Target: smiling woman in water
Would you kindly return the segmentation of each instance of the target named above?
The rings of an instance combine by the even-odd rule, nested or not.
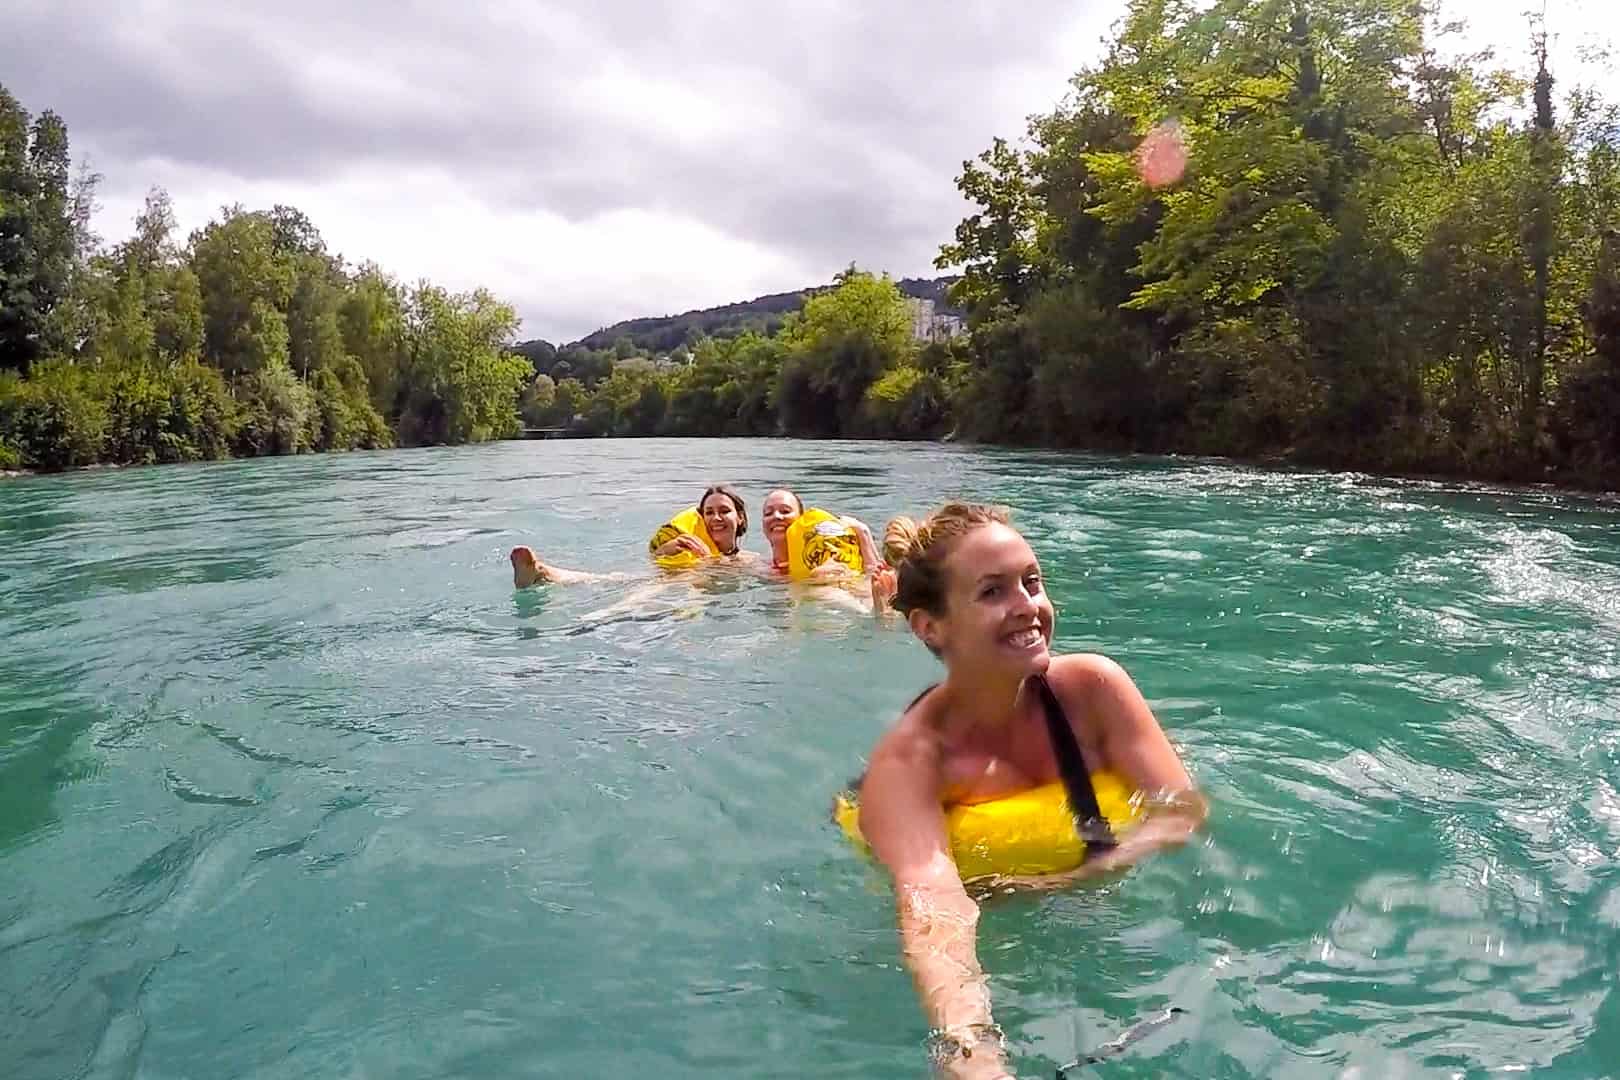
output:
[[[1185,768],[1128,673],[1103,655],[1054,656],[1050,651],[1056,616],[1034,552],[999,509],[951,502],[916,526],[889,529],[898,563],[892,605],[946,668],[945,680],[921,694],[877,744],[858,794],[858,832],[893,877],[902,950],[929,1022],[936,1062],[949,1077],[1009,1076],[976,949],[977,905],[964,888],[964,875],[990,872],[999,880],[1051,885],[1122,865],[1156,847],[1185,841],[1202,823],[1206,808]]]
[[[868,527],[857,518],[846,515],[825,516],[833,531],[848,538],[829,553],[840,556],[829,558],[801,575],[807,579],[820,582],[853,581],[870,572],[879,564],[880,558]],[[793,544],[790,539],[794,526],[803,519],[806,511],[802,498],[792,490],[781,488],[768,492],[761,509],[765,536],[771,551],[770,573],[779,577],[793,577],[799,574],[794,565]],[[850,554],[858,555],[860,570],[853,569],[848,560]]]
[[[703,492],[692,516],[694,525],[702,524],[703,536],[670,524],[661,529],[649,551],[655,560],[679,558],[687,565],[710,561],[757,562],[758,556],[739,547],[748,527],[748,516],[744,499],[727,485],[713,485]],[[623,574],[604,574],[568,569],[543,562],[528,546],[517,546],[510,553],[515,587],[522,589],[541,584],[568,584],[623,579]]]

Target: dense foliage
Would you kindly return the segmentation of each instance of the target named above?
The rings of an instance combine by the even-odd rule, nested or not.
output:
[[[248,455],[480,440],[517,434],[517,397],[533,376],[529,364],[507,352],[518,322],[512,309],[482,291],[457,296],[425,283],[407,289],[370,265],[353,270],[328,253],[316,227],[298,210],[282,206],[256,213],[233,207],[180,243],[167,194],[154,189],[126,242],[105,247],[88,231],[96,176],[70,177],[66,126],[50,111],[32,121],[17,101],[0,87],[0,467],[56,468],[100,462],[170,462]]]
[[[1620,128],[1614,108],[1578,91],[1557,107],[1545,58],[1529,79],[1487,69],[1485,56],[1441,60],[1445,29],[1426,34],[1424,6],[1403,0],[1132,0],[1104,61],[1076,77],[1066,105],[1032,121],[1026,151],[999,142],[966,167],[958,185],[980,210],[962,223],[939,263],[965,269],[954,296],[971,311],[971,361],[956,415],[968,437],[1039,444],[1269,456],[1353,467],[1620,484],[1620,388],[1615,231],[1620,225]],[[1170,121],[1189,153],[1185,176],[1159,189],[1144,183],[1132,152]]]

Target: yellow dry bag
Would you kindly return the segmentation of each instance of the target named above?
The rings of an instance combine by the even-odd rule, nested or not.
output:
[[[721,554],[717,546],[708,534],[702,515],[697,509],[688,509],[676,515],[657,529],[648,543],[649,552],[654,553],[665,544],[683,534],[697,537],[714,556]],[[681,551],[672,555],[660,556],[654,554],[655,563],[665,569],[678,569],[693,566],[700,562],[699,556],[687,551]]]
[[[823,510],[811,508],[804,511],[789,527],[787,534],[789,575],[794,578],[806,578],[822,566],[830,562],[840,563],[857,575],[863,572],[864,565],[856,532],[835,515]]]
[[[1078,867],[1084,859],[1087,845],[1078,833],[1062,782],[1054,782],[1013,795],[982,803],[953,805],[945,809],[947,837],[960,876],[965,880],[988,876],[1023,876],[1061,873]],[[1117,773],[1102,771],[1091,775],[1100,810],[1118,836],[1140,816],[1141,810],[1124,780]],[[856,793],[845,791],[835,800],[834,817],[847,837],[864,850],[870,852],[860,831]]]

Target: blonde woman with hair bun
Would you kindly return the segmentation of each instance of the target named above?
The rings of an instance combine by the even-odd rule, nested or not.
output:
[[[935,1064],[945,1077],[1010,1077],[976,947],[977,906],[963,880],[988,875],[996,883],[1052,887],[1124,865],[1155,849],[1184,842],[1201,826],[1207,810],[1186,769],[1131,677],[1115,661],[1096,654],[1054,655],[1050,649],[1057,616],[1034,551],[1000,508],[952,501],[919,522],[896,517],[884,532],[884,552],[891,565],[872,593],[905,618],[911,631],[945,666],[945,679],[924,691],[878,741],[861,782],[835,809],[839,823],[888,870],[894,885],[901,950],[929,1025]]]

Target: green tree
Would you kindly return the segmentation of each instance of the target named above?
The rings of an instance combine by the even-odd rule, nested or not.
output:
[[[49,330],[55,311],[68,300],[77,253],[73,195],[70,189],[71,165],[67,128],[57,113],[45,111],[34,122],[29,154],[34,192],[30,215],[30,240],[32,267],[31,293],[35,310],[35,348],[40,352],[63,343],[49,341]]]
[[[1547,397],[1583,352],[1579,301],[1594,260],[1614,127],[1590,95],[1573,98],[1568,126],[1557,125],[1545,64],[1529,82],[1486,68],[1484,56],[1442,59],[1424,33],[1426,7],[1393,0],[1132,0],[1103,61],[1076,76],[1070,101],[1031,122],[1025,151],[1000,142],[965,168],[957,184],[976,207],[939,258],[964,270],[954,295],[972,311],[971,353],[955,399],[954,417],[962,434],[1013,441],[1271,455],[1374,468],[1457,468],[1493,475],[1535,475],[1554,450],[1541,434]],[[1180,133],[1188,160],[1181,178],[1145,183],[1136,149],[1149,131]]]
[[[309,382],[320,417],[314,444],[320,450],[376,449],[393,445],[392,433],[369,399],[369,388],[364,372],[355,358],[341,355],[330,363],[318,368]]]
[[[396,282],[375,265],[365,265],[351,281],[339,307],[338,318],[344,352],[357,360],[366,377],[373,406],[386,418],[397,420],[404,406],[405,373],[407,360],[404,296]]]
[[[981,208],[957,225],[954,242],[944,246],[935,264],[941,269],[961,267],[961,277],[951,289],[951,298],[981,320],[1002,309],[1022,305],[1042,282],[1045,266],[1039,252],[1039,239],[1045,219],[1027,158],[999,137],[976,161],[965,161],[957,184],[963,195]]]
[[[776,402],[783,422],[790,433],[832,435],[854,431],[867,389],[890,368],[906,360],[912,349],[910,310],[894,281],[852,268],[839,276],[836,288],[809,298],[801,312],[789,316],[780,333],[785,352]]]
[[[1519,410],[1521,450],[1527,457],[1535,455],[1541,426],[1548,348],[1548,312],[1552,260],[1557,239],[1556,224],[1566,157],[1555,124],[1552,99],[1553,79],[1547,67],[1546,33],[1537,33],[1538,70],[1534,83],[1534,114],[1530,136],[1532,183],[1525,241],[1534,283],[1533,340],[1526,362]]]
[[[629,360],[618,365],[611,374],[595,388],[583,413],[586,428],[595,434],[619,436],[642,436],[658,434],[663,427],[669,396],[664,377],[651,363],[644,360]]]
[[[277,250],[275,224],[265,213],[249,213],[236,206],[226,208],[221,218],[192,235],[190,265],[199,282],[204,320],[204,357],[229,375],[248,374],[288,357],[288,335],[285,315],[297,275],[290,255]]]
[[[141,364],[153,357],[156,341],[156,329],[149,313],[147,287],[148,278],[163,271],[161,267],[145,268],[132,251],[128,252],[116,265],[108,282],[111,294],[103,300],[105,314],[95,341],[95,351],[101,362],[115,364]]]
[[[404,442],[418,444],[475,442],[514,436],[521,426],[517,411],[518,395],[531,380],[532,370],[527,361],[509,351],[518,320],[515,311],[482,289],[466,294],[451,294],[442,289],[424,284],[413,290],[406,305],[404,335],[406,357],[400,427]]]
[[[549,375],[537,374],[524,391],[519,406],[520,415],[524,424],[531,427],[542,427],[555,426],[548,422],[557,399],[557,385]]]
[[[187,363],[201,358],[203,341],[202,287],[174,242],[175,219],[169,194],[157,186],[148,191],[143,209],[136,217],[134,235],[116,248],[113,257],[116,294],[123,295],[126,318],[132,317],[136,294],[142,307],[141,320],[151,325],[150,345],[138,351],[141,356],[154,355],[169,364]],[[134,352],[124,348],[123,356],[134,356]]]
[[[550,375],[558,355],[558,349],[548,341],[537,339],[520,343],[513,347],[513,352],[528,359],[536,375]]]
[[[722,435],[762,435],[775,433],[776,419],[770,398],[779,381],[783,350],[780,341],[746,333],[731,339],[700,338],[689,363],[678,368],[669,380],[669,403],[664,425],[670,434],[715,436]]]
[[[13,95],[0,85],[0,369],[26,369],[53,343],[48,339],[57,309],[68,301],[77,252],[75,224],[76,203],[70,188],[71,166],[67,130],[60,117],[48,110],[33,120]]]
[[[262,360],[238,383],[242,414],[238,438],[238,451],[248,456],[294,454],[311,451],[319,441],[322,419],[312,391],[292,370],[282,350],[282,355]]]
[[[295,280],[287,311],[290,359],[294,369],[307,379],[313,371],[334,367],[346,357],[341,321],[346,282],[338,269],[322,256],[306,254],[295,257]]]
[[[90,464],[101,460],[107,421],[105,404],[94,392],[84,369],[58,359],[36,364],[25,381],[10,373],[0,373],[0,442],[15,450],[25,468],[55,469]]]
[[[1615,220],[1617,228],[1608,230],[1602,239],[1600,253],[1592,274],[1591,290],[1583,312],[1589,328],[1592,351],[1561,381],[1554,413],[1554,432],[1562,455],[1583,480],[1612,488],[1620,485],[1620,369],[1620,219]]]

